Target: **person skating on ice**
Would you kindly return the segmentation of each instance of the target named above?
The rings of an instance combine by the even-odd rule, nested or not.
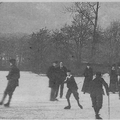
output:
[[[72,75],[70,70],[67,70],[67,75],[66,79],[64,83],[66,83],[68,88],[67,95],[66,93],[66,98],[68,103],[68,107],[67,105],[64,109],[70,109],[71,108],[70,97],[73,92],[73,94],[77,102],[78,105],[82,110],[83,108],[79,101],[79,93],[77,92],[78,88],[74,78]]]
[[[18,85],[19,85],[20,72],[16,65],[16,60],[15,59],[11,59],[9,60],[10,64],[10,68],[11,66],[9,73],[6,77],[8,81],[7,86],[4,92],[3,97],[0,103],[1,106],[3,103],[5,107],[9,107],[10,105],[10,104],[12,97],[13,93]],[[4,103],[4,101],[7,95],[9,96],[8,102],[5,104]]]
[[[109,92],[108,85],[102,77],[101,74],[101,72],[97,72],[96,75],[95,79],[93,79],[90,83],[90,89],[89,87],[90,91],[90,95],[92,102],[92,106],[95,112],[95,115],[96,119],[102,119],[100,116],[99,112],[102,107],[103,100],[103,96],[104,92],[103,87],[104,85],[106,92],[106,93],[109,97]]]

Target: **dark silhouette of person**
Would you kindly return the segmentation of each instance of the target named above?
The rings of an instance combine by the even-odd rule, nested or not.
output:
[[[56,98],[58,96],[59,88],[60,90],[60,98],[62,98],[63,94],[64,85],[64,81],[66,78],[67,74],[65,73],[67,73],[67,69],[63,64],[61,61],[60,64],[58,68],[59,72],[58,84],[57,89]]]
[[[13,93],[15,90],[17,86],[19,86],[20,71],[19,70],[16,65],[16,60],[15,59],[11,59],[9,60],[11,68],[10,69],[9,73],[6,77],[8,81],[7,86],[4,92],[3,97],[0,103],[1,106],[3,104],[5,99],[8,94],[9,97],[8,102],[5,104],[4,105],[5,107],[9,107],[10,105],[10,104],[12,97]]]
[[[67,76],[65,81],[63,82],[67,84],[68,92],[67,90],[66,98],[68,103],[68,107],[67,105],[64,109],[70,109],[71,107],[70,98],[71,94],[73,94],[77,102],[79,107],[82,109],[83,109],[83,108],[79,101],[79,93],[77,92],[78,88],[74,78],[73,75],[72,75],[70,70],[67,70]]]
[[[115,65],[116,64],[112,65],[111,71],[110,74],[110,80],[109,91],[113,93],[117,92],[118,80],[118,76],[117,71]]]
[[[50,97],[50,101],[54,101],[58,99],[56,99],[57,88],[58,80],[57,81],[58,77],[58,66],[57,68],[58,61],[54,61],[52,65],[53,66],[50,66],[47,72],[47,76],[49,79],[49,86],[51,89]]]
[[[84,77],[85,77],[82,89],[81,91],[85,94],[85,93],[89,93],[89,83],[92,81],[93,77],[93,69],[91,68],[89,63],[88,63],[86,68],[84,72]]]
[[[96,119],[102,119],[99,114],[99,112],[102,107],[103,100],[103,96],[104,92],[103,87],[104,85],[106,92],[106,94],[109,95],[109,92],[108,85],[102,77],[101,74],[101,72],[97,72],[96,74],[96,78],[91,81],[90,84],[90,88],[89,86],[90,91],[90,95],[92,102],[92,107],[94,108],[95,114]]]

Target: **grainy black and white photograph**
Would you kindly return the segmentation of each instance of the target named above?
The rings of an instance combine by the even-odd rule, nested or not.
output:
[[[105,2],[99,1],[72,1],[68,2],[62,1],[34,1],[1,1],[0,4],[0,119],[16,119],[59,120],[78,120],[91,119],[95,120],[100,119],[120,119],[120,47],[120,2],[113,2],[109,1]]]

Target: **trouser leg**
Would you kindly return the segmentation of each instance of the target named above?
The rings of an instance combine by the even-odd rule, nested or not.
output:
[[[120,84],[118,87],[119,97],[120,100]]]
[[[64,84],[63,82],[60,86],[60,98],[62,98],[63,94]]]
[[[103,98],[102,94],[100,95],[98,95],[97,98],[97,108],[96,112],[98,115],[101,108],[102,108]]]
[[[77,102],[78,105],[82,110],[83,108],[79,101],[79,92],[78,94],[77,90],[73,90],[72,92]]]
[[[55,90],[55,99],[58,95],[59,89],[59,86],[61,85],[57,84]]]
[[[51,88],[50,99],[50,101],[53,101],[54,99],[54,88]]]
[[[4,105],[5,107],[9,107],[12,97],[13,93],[10,93],[9,96],[8,102],[5,104]]]
[[[97,107],[96,96],[91,96],[92,104],[92,106],[96,115],[97,112]]]
[[[4,93],[1,101],[0,104],[4,104],[3,103],[7,95],[7,93]]]
[[[69,90],[68,90],[66,95],[67,103],[68,101],[68,106],[71,106],[70,101],[70,97],[72,92]]]
[[[12,97],[13,94],[9,94],[8,104],[10,104]]]

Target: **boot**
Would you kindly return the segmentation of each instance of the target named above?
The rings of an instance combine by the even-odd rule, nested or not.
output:
[[[55,101],[59,101],[56,97],[55,100]]]
[[[96,114],[95,118],[96,116],[96,119],[102,119],[99,114]]]
[[[80,105],[79,100],[79,98],[77,101],[78,105],[82,110],[84,108],[82,107],[84,106]]]
[[[0,103],[0,105],[3,105],[3,103],[7,95],[8,94],[4,94],[2,99]]]
[[[63,109],[70,109],[71,107],[72,106],[67,106]]]
[[[70,99],[67,99],[68,104],[69,105],[64,108],[65,109],[70,109],[71,108]]]
[[[9,107],[10,105],[11,100],[12,98],[12,94],[10,94],[9,97],[9,99],[7,103],[3,105],[6,107]]]
[[[9,107],[10,105],[9,101],[8,103],[4,104],[5,107]]]
[[[83,106],[79,104],[78,105],[82,110],[83,108]]]

